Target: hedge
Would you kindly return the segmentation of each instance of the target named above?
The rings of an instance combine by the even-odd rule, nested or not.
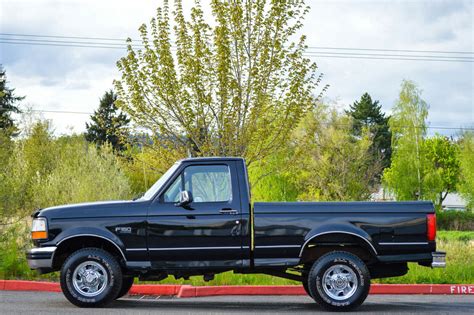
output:
[[[468,231],[474,231],[474,212],[470,211],[437,211],[437,226],[439,230],[447,230]]]

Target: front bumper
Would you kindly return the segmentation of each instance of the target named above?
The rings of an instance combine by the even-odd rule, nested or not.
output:
[[[26,254],[27,261],[30,269],[52,269],[53,265],[53,260],[55,251],[57,247],[53,246],[49,247],[45,247],[33,248],[27,251]]]
[[[445,268],[446,266],[446,252],[432,252],[432,260],[431,267],[436,268]]]

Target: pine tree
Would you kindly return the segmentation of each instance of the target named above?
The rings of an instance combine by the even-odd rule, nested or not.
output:
[[[11,117],[11,113],[19,113],[20,111],[15,104],[25,98],[24,97],[16,96],[14,93],[14,89],[7,87],[6,72],[0,64],[0,131],[6,132],[8,136],[14,135],[17,130],[14,121]]]
[[[354,136],[359,137],[363,134],[364,129],[368,129],[369,133],[373,139],[373,143],[370,150],[372,153],[374,161],[382,161],[382,167],[381,172],[385,168],[390,166],[391,158],[391,134],[388,123],[389,119],[382,111],[378,100],[373,101],[371,97],[368,93],[364,93],[361,97],[359,101],[355,101],[354,103],[347,112],[353,119],[353,125],[352,132]]]
[[[118,96],[111,90],[105,92],[103,96],[100,100],[99,108],[94,113],[91,117],[92,123],[86,123],[86,138],[89,142],[93,142],[99,145],[110,143],[116,152],[125,150],[125,139],[128,134],[126,128],[130,121],[126,114],[118,110],[117,106],[115,104]]]

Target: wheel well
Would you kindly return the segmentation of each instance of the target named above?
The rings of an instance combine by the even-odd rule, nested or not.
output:
[[[54,254],[53,263],[53,270],[59,270],[66,259],[70,254],[82,248],[92,247],[95,248],[100,248],[108,252],[114,256],[122,267],[125,265],[124,257],[122,252],[119,249],[113,242],[100,237],[90,236],[76,236],[78,237],[73,237],[60,242]]]
[[[376,257],[375,254],[366,241],[360,237],[354,235],[342,233],[330,233],[326,234],[323,234],[316,237],[307,243],[304,248],[301,255],[301,262],[305,264],[316,260],[323,255],[329,252],[337,250],[340,251],[347,251],[357,256],[366,263],[372,263],[376,261]]]

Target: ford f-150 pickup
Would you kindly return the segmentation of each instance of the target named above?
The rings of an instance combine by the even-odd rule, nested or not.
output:
[[[331,310],[350,310],[361,304],[368,295],[371,279],[404,275],[408,272],[407,262],[413,262],[430,267],[445,267],[445,253],[436,251],[436,218],[432,202],[256,202],[252,205],[245,161],[241,158],[186,158],[175,164],[142,196],[136,200],[89,203],[52,207],[34,212],[31,236],[35,246],[26,253],[29,267],[43,273],[60,271],[60,282],[63,293],[70,302],[81,307],[93,307],[102,306],[125,295],[135,279],[159,281],[169,276],[186,279],[192,276],[203,276],[205,280],[212,280],[215,274],[230,271],[241,274],[260,273],[301,281],[308,295],[325,308]]]

